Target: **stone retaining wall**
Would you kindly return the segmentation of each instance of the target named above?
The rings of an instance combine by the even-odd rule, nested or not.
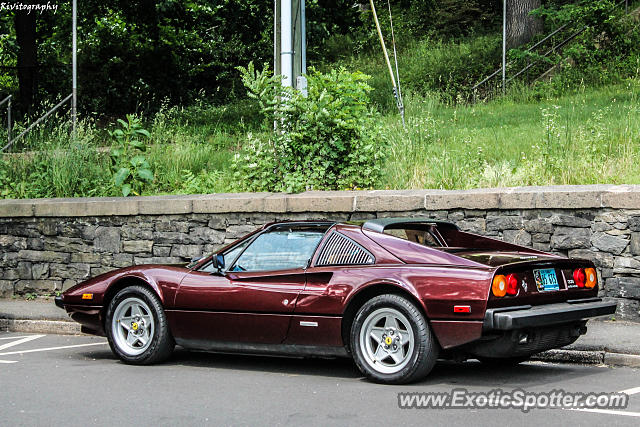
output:
[[[294,195],[262,193],[122,198],[21,200],[0,200],[0,296],[6,297],[28,293],[46,294],[65,289],[86,278],[116,268],[134,264],[184,262],[229,242],[270,221],[288,219],[320,219],[351,220],[390,216],[425,216],[452,221],[462,229],[569,256],[592,259],[598,267],[603,295],[617,298],[620,304],[616,318],[640,321],[640,186],[598,186],[533,187],[460,191],[427,190],[419,191],[310,192]]]

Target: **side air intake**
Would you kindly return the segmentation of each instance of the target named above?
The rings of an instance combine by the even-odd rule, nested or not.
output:
[[[363,265],[374,264],[375,260],[374,256],[365,249],[345,236],[337,232],[333,232],[329,237],[320,255],[316,264],[317,266],[340,265]]]

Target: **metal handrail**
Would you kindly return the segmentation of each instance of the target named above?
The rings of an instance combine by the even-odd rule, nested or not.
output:
[[[525,51],[530,52],[552,37],[560,31],[564,29],[568,24],[565,24],[555,30],[544,38]],[[474,86],[473,85],[472,90],[475,90],[489,80],[494,77],[502,71],[502,67],[501,67],[489,76]],[[507,63],[507,66],[511,64]]]
[[[11,103],[12,95],[8,95],[6,98],[1,101],[0,102],[0,108],[3,104],[7,103],[7,142],[10,143],[11,141],[12,124],[11,107]]]
[[[587,25],[550,49],[541,56],[545,57],[557,49],[564,46],[587,29]],[[530,52],[534,50],[559,32],[565,29],[570,23],[566,23],[555,30],[542,39],[526,50],[526,52]],[[472,87],[471,89],[474,93],[474,100],[475,98],[475,92],[478,88],[486,83],[502,72],[502,66],[490,75]],[[530,63],[515,74],[505,82],[509,82],[527,71],[532,67],[540,62],[539,59],[531,63]],[[622,0],[614,5],[614,9],[620,7],[623,3],[625,6],[625,13],[628,14],[628,0]],[[511,63],[507,63],[506,66],[511,65]]]
[[[48,117],[65,103],[72,98],[73,94],[70,94],[56,105],[44,115],[37,120],[32,124],[25,130],[12,140],[9,141],[0,151],[4,151],[8,148],[12,146],[14,142],[18,140],[28,133],[32,129]]]

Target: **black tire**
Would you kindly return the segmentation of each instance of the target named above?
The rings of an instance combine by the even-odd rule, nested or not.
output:
[[[529,360],[531,356],[518,356],[514,357],[498,358],[480,357],[476,357],[480,362],[486,365],[494,367],[504,367],[515,366],[521,363]]]
[[[387,384],[405,384],[422,379],[431,371],[437,359],[439,352],[439,346],[432,333],[425,317],[419,308],[402,296],[391,294],[385,294],[373,298],[365,303],[357,313],[351,327],[350,340],[351,352],[355,363],[362,373],[371,381]],[[396,324],[400,326],[394,337],[387,327],[386,318],[396,316]],[[380,330],[388,331],[380,342],[370,334],[380,333]],[[396,353],[400,350],[400,355],[395,355],[402,360],[398,363],[390,352]],[[391,347],[396,348],[394,339],[398,340],[398,350],[392,351]],[[387,338],[393,342],[393,346],[385,345]],[[406,339],[401,336],[412,337],[413,345]],[[373,346],[378,350],[372,356]],[[384,323],[384,326],[375,326]],[[372,331],[369,335],[366,330]],[[409,325],[404,325],[405,320]],[[379,350],[381,355],[377,357]]]
[[[171,335],[162,305],[157,295],[151,290],[143,286],[136,285],[127,287],[119,291],[110,302],[107,309],[105,321],[105,330],[111,350],[123,361],[128,364],[143,365],[161,362],[169,358],[175,346],[174,340]],[[141,331],[145,335],[146,341],[144,345],[141,339],[129,345],[128,338],[123,338],[127,333],[127,329],[120,326],[125,322],[114,322],[114,314],[127,312],[127,306],[138,305],[147,321],[141,320],[135,322],[135,333]],[[129,309],[131,314],[133,309]],[[129,327],[134,327],[132,323]]]

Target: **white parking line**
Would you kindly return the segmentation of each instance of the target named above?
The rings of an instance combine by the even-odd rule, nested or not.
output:
[[[12,336],[10,337],[0,337],[0,340],[5,340],[18,339],[28,337],[26,336]]]
[[[105,345],[109,343],[105,342],[102,342],[100,343],[93,343],[73,345],[54,347],[27,350],[10,352],[0,353],[0,356],[29,353],[36,352],[49,351],[61,349],[81,347],[101,345]]]
[[[635,394],[640,393],[640,387],[634,387],[636,388],[632,388],[625,390],[624,390],[619,393],[624,393],[628,395],[632,395]]]
[[[17,363],[17,361],[6,361],[0,360],[0,364],[8,364]]]
[[[613,415],[619,415],[635,417],[640,417],[640,412],[631,412],[615,410],[597,409],[574,408],[571,408],[570,411],[579,411],[584,412],[599,413]]]
[[[44,337],[46,335],[32,335],[34,336],[20,337],[17,338],[23,338],[6,344],[0,345],[0,350],[2,350],[21,344],[40,338]]]

